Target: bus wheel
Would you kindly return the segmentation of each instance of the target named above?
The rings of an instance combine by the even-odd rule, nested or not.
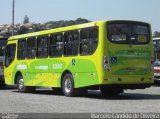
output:
[[[35,91],[35,87],[30,87],[24,86],[24,80],[22,76],[20,74],[17,78],[17,85],[18,91],[22,93],[26,93]]]
[[[62,83],[62,90],[64,95],[68,97],[72,97],[75,96],[75,92],[76,92],[74,88],[74,83],[73,76],[69,73],[68,73],[64,75]]]
[[[123,93],[123,89],[119,88],[115,88],[111,87],[113,88],[109,87],[100,87],[101,94],[104,96],[116,96],[120,94],[121,93]]]

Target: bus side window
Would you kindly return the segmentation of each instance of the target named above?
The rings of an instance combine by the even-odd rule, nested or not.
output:
[[[36,40],[37,40],[36,37],[31,37],[27,39],[27,57],[28,59],[32,59],[33,57],[33,60],[36,56],[37,43]]]
[[[16,44],[10,44],[6,47],[5,60],[5,66],[8,67],[13,61],[15,57]]]
[[[98,28],[96,27],[90,27],[92,28],[87,28],[81,29],[80,34],[80,54],[83,55],[90,55],[94,53],[97,47],[98,43]]]
[[[63,37],[62,33],[54,33],[56,34],[52,34],[50,37],[50,56],[53,57],[61,57],[63,52]]]
[[[40,58],[47,58],[48,56],[48,39],[50,38],[46,35],[47,36],[39,36],[37,39],[37,43],[38,47],[37,52],[37,57]]]
[[[72,31],[69,31],[65,33],[64,38],[64,55],[67,56],[74,56],[78,55],[78,46],[79,32],[76,30]]]
[[[19,39],[18,44],[18,51],[17,58],[20,59],[25,59],[26,55],[26,40],[24,39]]]

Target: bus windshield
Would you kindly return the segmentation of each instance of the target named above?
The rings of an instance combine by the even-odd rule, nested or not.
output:
[[[147,44],[149,42],[150,38],[150,29],[149,24],[139,22],[117,21],[111,21],[113,22],[109,22],[107,26],[108,36],[109,40],[114,43],[127,44]]]

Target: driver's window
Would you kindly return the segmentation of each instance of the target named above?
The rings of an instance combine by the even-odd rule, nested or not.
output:
[[[9,44],[9,46],[8,44],[6,48],[5,59],[5,66],[8,67],[13,61],[15,57],[16,44]]]

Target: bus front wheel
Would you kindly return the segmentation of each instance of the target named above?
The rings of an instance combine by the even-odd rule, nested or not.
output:
[[[35,87],[30,87],[24,86],[24,80],[22,75],[19,75],[17,78],[17,87],[19,92],[24,93],[33,92],[35,89]]]

